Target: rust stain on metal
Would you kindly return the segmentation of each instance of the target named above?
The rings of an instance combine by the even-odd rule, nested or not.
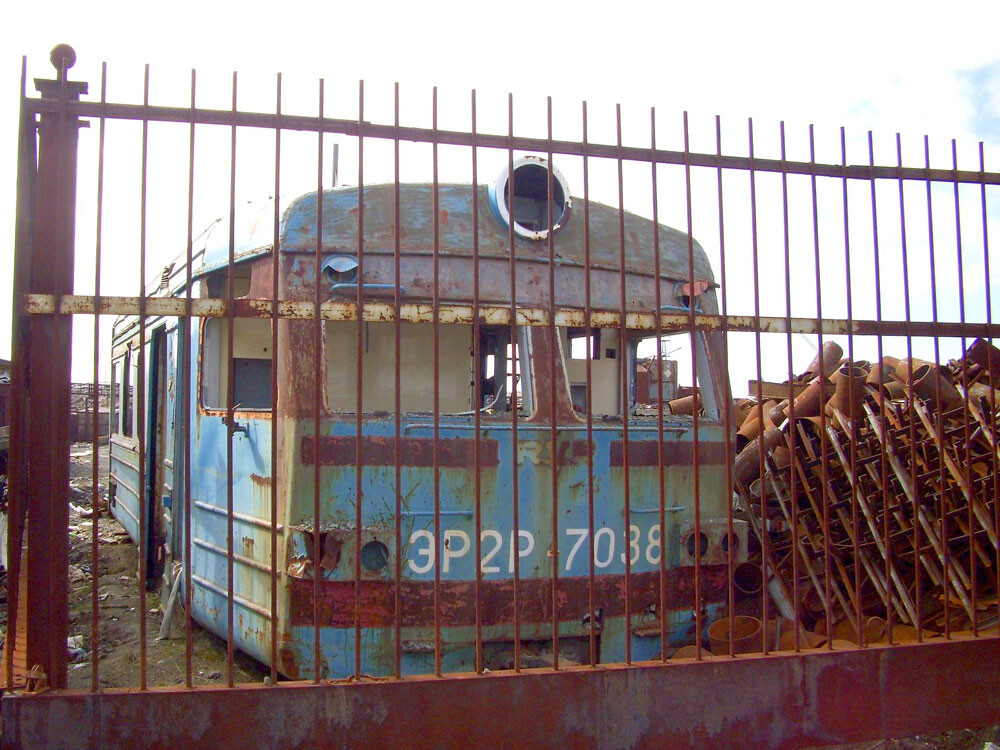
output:
[[[662,455],[664,466],[693,466],[694,450],[694,443],[686,441],[671,441],[663,443]],[[645,467],[658,466],[658,450],[656,441],[629,441],[628,446],[629,465]],[[725,462],[726,443],[716,441],[699,441],[698,445],[699,461],[703,464],[720,464]],[[610,467],[622,467],[624,463],[624,442],[620,440],[611,442],[610,451]]]
[[[170,688],[144,692],[108,689],[97,695],[82,691],[12,698],[3,702],[4,744],[33,748],[80,745],[81,736],[97,747],[134,746],[136,727],[143,727],[142,743],[157,747],[177,744],[178,727],[187,728],[190,743],[223,747],[252,725],[257,744],[295,749],[318,746],[354,747],[419,745],[432,735],[443,746],[499,746],[525,748],[625,746],[639,748],[680,748],[725,745],[737,737],[742,745],[754,747],[802,747],[926,733],[933,730],[988,725],[996,720],[995,696],[1000,687],[997,671],[981,669],[1000,655],[1000,638],[942,642],[903,648],[876,647],[846,651],[702,661],[697,663],[602,668],[566,667],[555,673],[540,670],[476,676],[408,677],[402,680],[330,683],[285,682],[280,688],[262,686]],[[298,675],[295,656],[287,646],[278,651],[286,674]],[[301,725],[302,715],[327,717],[306,732]],[[455,721],[455,706],[476,721]],[[348,713],[329,712],[330,704],[351,706]],[[651,707],[671,721],[650,721]],[[922,701],[913,701],[913,685],[921,685]],[[511,721],[511,716],[532,716],[532,721]],[[729,689],[718,689],[722,671]]]
[[[318,461],[321,465],[350,466],[355,465],[357,440],[355,436],[321,436],[319,442]],[[449,438],[437,440],[437,455],[438,465],[444,468],[466,468],[473,465],[476,440],[463,438]],[[365,466],[395,466],[397,443],[393,437],[365,436],[362,440],[361,450],[362,462]],[[404,465],[429,468],[434,465],[434,438],[399,438],[398,450]],[[479,444],[479,466],[498,466],[498,442],[493,439],[480,439]],[[303,465],[312,466],[317,460],[316,439],[307,435],[301,441],[300,458]]]
[[[476,624],[475,581],[441,581],[439,603],[442,626],[470,626]],[[355,588],[354,581],[321,581],[319,615],[322,626],[349,627],[354,625],[353,607]],[[395,585],[394,581],[363,581],[360,586],[362,627],[389,627],[394,625],[394,605]],[[513,580],[490,580],[482,582],[481,613],[483,625],[511,624],[514,617]],[[552,620],[552,579],[523,578],[519,585],[519,611],[522,622],[546,622]],[[409,628],[423,625],[434,616],[434,581],[402,581],[399,593],[406,605],[401,614],[401,625]],[[589,579],[582,577],[559,578],[559,620],[579,622],[586,613]],[[695,597],[695,568],[688,566],[666,570],[666,606],[670,609],[691,608]],[[608,617],[623,616],[626,590],[624,575],[600,576],[595,581],[595,603]],[[289,623],[293,625],[313,625],[313,581],[295,579],[289,585]],[[638,613],[659,602],[659,572],[631,573],[631,610]],[[703,602],[722,601],[725,596],[727,581],[726,566],[705,564],[699,570]]]

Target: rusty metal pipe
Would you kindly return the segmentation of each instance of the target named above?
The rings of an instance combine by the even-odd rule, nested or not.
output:
[[[743,439],[745,443],[755,439],[760,432],[760,421],[763,414],[767,414],[773,407],[777,405],[776,401],[764,401],[760,406],[754,406],[736,434]]]
[[[765,428],[780,426],[782,422],[786,419],[786,411],[790,401],[786,398],[765,413]]]
[[[786,447],[778,444],[772,451],[772,457],[774,460],[776,466],[779,470],[787,468],[791,462],[791,451]]]
[[[985,400],[988,404],[1000,401],[1000,392],[984,383],[978,382],[970,385],[967,390],[970,398],[981,399]]]
[[[721,618],[710,625],[708,631],[711,653],[716,656],[730,654],[751,653],[761,650],[762,632],[761,621],[755,617],[743,615]]]
[[[939,396],[941,407],[946,410],[956,409],[964,405],[964,400],[955,387],[946,377],[939,366],[927,364],[922,364],[913,368],[912,375],[906,379],[910,391],[919,398],[932,405],[936,404]]]
[[[868,375],[864,369],[855,365],[844,365],[834,373],[832,380],[835,390],[827,404],[828,414],[832,414],[832,410],[835,409],[853,419],[861,413],[860,406],[865,394],[865,383]]]
[[[759,462],[759,453],[762,449],[768,451],[779,445],[784,439],[784,432],[779,428],[773,427],[767,429],[762,435],[749,442],[737,456],[734,465],[734,478],[745,486],[760,475]]]
[[[731,418],[732,424],[742,425],[747,418],[753,413],[756,405],[753,400],[745,398],[734,399],[731,414]]]
[[[828,341],[823,344],[821,351],[819,351],[799,378],[801,380],[809,380],[820,376],[821,374],[826,377],[835,371],[843,355],[843,350],[840,345],[833,341]]]
[[[823,404],[834,392],[834,386],[828,381],[820,381],[817,377],[809,385],[790,405],[785,411],[786,417],[798,419],[806,417],[818,416],[823,408]]]
[[[887,382],[891,379],[891,375],[894,370],[891,366],[883,362],[877,362],[871,366],[871,368],[865,380],[866,384],[877,389],[882,384]]]
[[[936,367],[936,363],[914,357],[907,357],[898,360],[894,368],[893,378],[901,382],[906,383],[912,371],[916,371],[920,366]]]
[[[897,400],[905,397],[906,391],[904,384],[895,380],[892,380],[883,384],[881,388],[882,391],[887,398],[891,400]]]
[[[756,595],[760,593],[763,585],[763,580],[760,566],[754,563],[744,562],[735,566],[733,573],[733,580],[736,590],[745,595]]]
[[[890,355],[883,354],[880,361],[883,366],[887,366],[892,371],[899,370],[900,364],[900,359]]]
[[[676,415],[691,415],[702,409],[703,403],[700,394],[692,395],[669,401],[667,406],[670,413]]]

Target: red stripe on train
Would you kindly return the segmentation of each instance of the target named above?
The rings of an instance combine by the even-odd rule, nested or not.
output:
[[[354,466],[357,459],[357,444],[355,436],[321,436],[319,442],[318,460],[321,465],[344,466]],[[474,466],[474,439],[464,438],[449,438],[437,440],[437,464],[443,468],[465,468]],[[366,466],[396,466],[396,441],[394,437],[364,436],[361,445],[361,465]],[[405,437],[398,440],[398,454],[401,465],[409,467],[432,467],[434,463],[434,438],[409,438]],[[498,466],[498,444],[496,439],[483,439],[479,440],[479,466]],[[303,465],[313,465],[317,459],[316,441],[311,435],[302,438],[300,456]]]
[[[441,581],[439,601],[442,627],[473,626],[476,622],[475,581]],[[319,620],[324,627],[354,627],[355,585],[353,581],[320,581]],[[394,581],[361,581],[360,590],[361,627],[391,627],[394,623]],[[404,580],[401,585],[401,627],[430,626],[434,623],[434,581]],[[483,626],[514,623],[513,579],[483,580],[480,606]],[[552,620],[551,579],[524,578],[519,581],[520,615],[522,622],[543,622]],[[588,577],[561,577],[558,582],[559,620],[581,620],[588,612]],[[664,574],[666,609],[692,608],[694,604],[695,570],[693,566],[668,569]],[[598,575],[594,588],[594,607],[602,610],[605,617],[624,615],[625,575]],[[313,626],[313,580],[292,578],[289,585],[289,621],[292,626]],[[658,570],[631,574],[631,612],[639,614],[653,606],[659,610],[660,580]],[[703,604],[726,600],[727,578],[726,565],[701,565],[700,573]]]
[[[628,457],[630,467],[647,467],[660,465],[656,440],[628,442]],[[694,443],[689,441],[664,441],[662,452],[664,466],[692,466],[694,458]],[[720,464],[725,462],[726,443],[717,441],[698,441],[699,464]],[[610,443],[610,465],[615,468],[624,466],[623,455],[623,440]]]

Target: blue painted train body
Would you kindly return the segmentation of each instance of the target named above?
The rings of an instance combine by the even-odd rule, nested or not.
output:
[[[617,322],[587,334],[574,315],[589,305],[594,311],[621,311],[623,275],[626,312],[647,314],[660,307],[717,312],[711,268],[701,247],[682,233],[593,202],[585,214],[560,177],[550,270],[546,224],[522,220],[539,202],[518,193],[515,168],[515,232],[509,232],[505,188],[455,185],[428,185],[399,185],[398,228],[394,185],[364,187],[364,235],[359,269],[357,187],[301,195],[283,207],[275,248],[272,206],[237,216],[235,265],[229,270],[228,221],[203,235],[193,256],[193,299],[225,299],[229,272],[243,312],[272,295],[285,303],[274,352],[270,317],[234,317],[231,388],[228,318],[209,315],[120,319],[114,328],[111,460],[112,511],[146,553],[150,583],[167,590],[180,569],[190,571],[192,615],[203,626],[226,638],[231,589],[234,646],[296,678],[354,675],[356,647],[365,674],[434,672],[436,652],[443,672],[475,668],[478,623],[485,667],[512,667],[516,635],[522,664],[550,661],[555,621],[561,662],[588,661],[592,633],[603,662],[650,659],[693,640],[696,583],[707,623],[725,603],[729,545],[738,561],[746,559],[747,527],[736,520],[732,539],[727,524],[726,438],[719,414],[730,401],[716,333],[689,333],[703,406],[697,425],[697,469],[693,417],[644,407],[658,391],[648,383],[668,368],[643,366],[638,341],[652,333],[629,329],[623,347]],[[185,297],[186,268],[177,263],[149,295]],[[322,324],[298,314],[315,300],[316,246],[320,245]],[[361,326],[346,313],[360,285],[368,310]],[[477,329],[467,318],[476,274],[483,313]],[[397,395],[395,289],[402,304]],[[536,316],[561,310],[556,336]],[[520,325],[510,332],[511,271]],[[361,419],[357,418],[357,351],[361,353]],[[695,539],[695,471],[702,538]],[[434,258],[440,325],[428,323],[435,301]],[[543,160],[527,158],[518,167],[548,168]],[[272,420],[277,420],[276,462],[272,466]],[[274,253],[278,253],[279,287],[273,290]],[[231,582],[228,559],[230,521],[233,529]],[[655,276],[654,248],[660,251],[660,277]],[[440,381],[434,397],[434,348]],[[277,596],[272,598],[272,567],[277,573]],[[185,512],[190,513],[190,539],[185,539]],[[314,651],[318,616],[320,654]]]

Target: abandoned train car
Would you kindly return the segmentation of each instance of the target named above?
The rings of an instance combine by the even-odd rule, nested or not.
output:
[[[705,624],[726,603],[726,550],[746,560],[747,528],[740,520],[728,536],[725,438],[719,413],[730,397],[717,334],[677,332],[693,348],[702,407],[698,423],[700,537],[695,539],[693,417],[663,413],[661,430],[655,408],[641,408],[657,390],[638,378],[640,350],[655,332],[606,327],[583,328],[509,323],[366,319],[363,323],[326,314],[320,328],[313,319],[280,318],[275,352],[270,317],[234,317],[231,349],[228,317],[154,317],[118,319],[113,332],[110,488],[113,514],[144,547],[149,585],[169,588],[182,564],[190,574],[192,617],[226,638],[230,592],[227,527],[232,522],[233,645],[267,663],[272,657],[272,619],[277,619],[277,670],[292,679],[354,675],[357,633],[364,674],[412,674],[435,671],[435,615],[440,627],[440,670],[474,669],[478,609],[484,666],[510,668],[516,627],[525,652],[551,651],[555,618],[562,660],[587,662],[592,632],[603,662],[649,659],[694,640],[695,557]],[[282,206],[276,246],[271,207],[237,221],[231,268],[227,220],[199,238],[193,254],[191,296],[225,299],[230,278],[237,298],[350,304],[356,300],[418,306],[472,306],[478,276],[478,302],[493,308],[585,310],[587,277],[593,311],[621,311],[623,274],[626,312],[650,313],[657,307],[717,312],[716,285],[704,250],[693,242],[695,287],[690,286],[689,235],[592,201],[585,214],[560,173],[539,157],[523,156],[493,185],[399,185],[373,185],[363,187],[363,241],[359,274],[359,189],[345,187],[304,194]],[[185,296],[187,270],[181,262],[152,282],[147,294]],[[553,618],[551,589],[554,567],[561,596]],[[272,420],[277,420],[277,465],[272,465]],[[629,567],[630,621],[625,618],[626,561]],[[272,288],[273,252],[279,255],[279,287]],[[277,600],[271,598],[272,564],[278,573]],[[143,423],[145,455],[139,460],[139,426]],[[514,572],[520,593],[515,627]],[[190,389],[190,412],[184,413],[183,389]],[[474,591],[478,567],[482,581],[478,605]],[[184,472],[190,472],[190,497],[184,497]],[[273,485],[278,523],[271,525]],[[549,265],[549,231],[557,264]],[[628,467],[629,518],[624,514]],[[669,640],[661,645],[661,617]]]

